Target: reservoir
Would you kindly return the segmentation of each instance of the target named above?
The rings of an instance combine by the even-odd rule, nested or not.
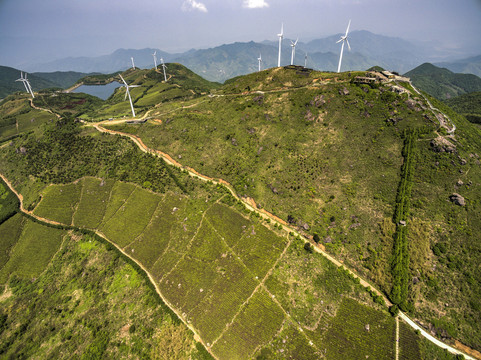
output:
[[[118,82],[113,82],[106,85],[82,85],[73,91],[73,92],[78,93],[82,92],[88,94],[101,98],[103,100],[105,100],[111,96],[116,88],[120,87],[122,85]]]

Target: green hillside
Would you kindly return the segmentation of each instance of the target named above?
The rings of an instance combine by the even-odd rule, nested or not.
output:
[[[481,168],[481,131],[434,98],[429,100],[450,118],[443,119],[406,83],[398,82],[404,93],[390,83],[359,84],[357,76],[366,77],[366,72],[322,73],[295,67],[275,68],[228,80],[223,86],[203,80],[181,65],[168,64],[169,82],[163,82],[163,74],[152,70],[129,70],[122,74],[129,84],[141,85],[130,90],[138,118],[144,117],[145,123],[131,124],[117,119],[130,116],[130,104],[124,100],[124,89],[118,89],[107,101],[55,96],[47,92],[35,100],[35,105],[61,114],[62,118],[30,132],[21,132],[0,150],[0,170],[23,196],[24,205],[33,215],[84,232],[95,230],[146,270],[167,304],[183,322],[193,328],[211,355],[219,359],[317,359],[324,356],[330,359],[363,358],[392,359],[399,343],[401,358],[434,359],[446,356],[401,323],[400,339],[396,339],[396,325],[382,296],[360,284],[360,280],[318,252],[325,251],[373,285],[397,307],[425,324],[429,331],[451,345],[456,340],[481,351],[481,285],[479,256],[481,247],[475,236],[481,225]],[[35,232],[12,216],[11,232],[22,246],[7,245],[20,255],[8,256],[2,282],[11,281],[17,263],[28,268],[26,259],[35,249]],[[21,97],[10,97],[0,105],[15,121],[27,108]],[[38,232],[50,240],[52,252],[60,247],[57,237]],[[45,254],[35,271],[56,261]],[[110,324],[97,325],[97,331],[111,332]],[[90,123],[115,117],[116,121],[97,124]],[[117,343],[109,337],[107,348]],[[34,276],[25,270],[24,279]]]
[[[4,66],[0,66],[0,99],[5,97],[18,91],[25,92],[25,88],[22,82],[14,81],[20,78],[20,70],[9,67]],[[57,83],[39,76],[32,74],[28,74],[27,76],[30,83],[34,92],[42,89],[60,87]]]
[[[66,89],[74,84],[80,79],[86,76],[88,74],[78,72],[70,71],[65,72],[59,71],[54,72],[36,72],[31,74],[44,79],[56,84],[56,86]]]
[[[468,74],[454,73],[445,68],[439,68],[429,63],[425,63],[406,73],[405,76],[409,77],[415,86],[436,98],[442,100],[449,99],[464,94],[479,91],[481,91],[481,78],[472,74]]]
[[[472,92],[474,93],[464,94],[457,97],[445,100],[446,105],[447,104],[457,112],[463,115],[471,122],[481,124],[481,92]]]

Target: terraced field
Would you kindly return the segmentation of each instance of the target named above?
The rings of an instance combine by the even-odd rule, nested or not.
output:
[[[34,211],[50,219],[81,227],[97,229],[145,267],[155,280],[163,296],[186,323],[192,325],[212,354],[220,359],[245,359],[259,356],[266,359],[291,358],[320,358],[332,352],[339,353],[335,345],[327,345],[326,339],[345,337],[365,350],[375,346],[369,340],[380,338],[366,335],[365,325],[369,324],[372,330],[384,333],[383,346],[375,347],[377,359],[391,359],[394,349],[394,320],[373,301],[369,294],[348,275],[317,254],[305,251],[302,241],[269,229],[258,219],[227,205],[222,192],[196,197],[171,193],[157,194],[128,183],[103,181],[95,178],[86,177],[70,185],[52,185],[44,190],[42,200]],[[347,332],[341,328],[344,322],[352,325]]]
[[[0,225],[0,284],[5,284],[11,274],[14,274],[23,279],[28,279],[35,278],[42,273],[49,263],[53,256],[59,248],[66,233],[66,231],[44,226],[35,222],[28,220],[18,213]]]

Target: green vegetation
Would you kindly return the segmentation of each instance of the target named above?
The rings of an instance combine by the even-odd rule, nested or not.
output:
[[[17,212],[19,208],[19,203],[18,199],[15,194],[11,191],[6,183],[0,177],[0,224],[1,224]]]
[[[83,93],[47,93],[43,94],[39,94],[33,101],[37,107],[52,109],[51,110],[60,115],[67,118],[79,117],[86,112],[93,111],[103,104],[102,100],[94,96]]]
[[[468,94],[464,94],[453,98],[447,99],[445,101],[450,107],[460,114],[466,117],[467,120],[473,123],[481,124],[481,92],[473,92]]]
[[[372,87],[350,83],[353,77],[364,72],[328,74],[288,67],[260,72],[231,80],[220,89],[200,82],[194,91],[183,84],[196,81],[188,72],[182,82],[180,73],[164,84],[160,73],[147,69],[125,72],[128,83],[143,85],[131,90],[137,108],[150,119],[143,124],[114,124],[108,127],[139,136],[146,145],[165,152],[178,161],[205,175],[229,181],[240,197],[252,197],[259,206],[287,221],[304,236],[315,241],[308,246],[298,238],[284,233],[278,226],[247,210],[221,187],[195,180],[152,155],[141,152],[129,139],[105,134],[70,120],[71,114],[36,133],[22,134],[0,149],[0,168],[25,198],[25,206],[43,216],[67,224],[55,230],[63,233],[73,225],[91,235],[90,229],[101,232],[148,271],[168,303],[196,330],[212,353],[226,358],[255,357],[262,359],[293,358],[318,358],[323,355],[352,357],[371,349],[379,359],[394,357],[393,321],[379,296],[367,291],[346,272],[338,269],[314,251],[319,245],[358,273],[371,280],[416,317],[430,324],[438,337],[453,337],[477,349],[481,343],[479,313],[479,243],[472,239],[481,225],[481,182],[479,129],[433,98],[432,103],[448,115],[456,125],[455,137],[449,136],[422,99],[412,92],[398,95],[384,85]],[[1,246],[10,254],[34,242],[28,235],[32,222],[14,216],[5,222],[12,237]],[[81,118],[91,120],[128,115],[129,107],[119,90],[101,106],[83,113]],[[183,330],[166,328],[156,337],[159,349],[187,349],[183,339],[172,345],[165,337],[184,339]],[[458,206],[450,200],[455,191],[465,199]],[[94,349],[103,349],[108,340],[101,335]],[[422,359],[424,346],[413,337],[407,342],[417,342]],[[409,223],[409,232],[400,227],[399,220]],[[341,346],[346,341],[352,343],[351,350]],[[21,233],[14,232],[14,226],[22,226]]]
[[[12,276],[0,302],[1,331],[0,357],[5,358],[77,358],[86,359],[117,358],[210,359],[203,350],[199,350],[191,332],[165,309],[154,290],[150,287],[148,281],[114,252],[110,251],[88,235],[76,235],[68,238],[45,271],[34,281]]]
[[[454,73],[445,68],[439,68],[429,63],[425,63],[412,70],[405,74],[405,76],[409,77],[415,86],[440,100],[445,100],[464,94],[479,91],[481,91],[481,78],[472,74],[468,74]]]
[[[2,244],[2,247],[6,247],[9,252],[8,259],[0,271],[0,284],[6,283],[11,274],[14,274],[20,278],[25,279],[30,279],[39,276],[47,266],[53,256],[58,250],[65,235],[65,231],[45,226],[25,219],[20,226],[18,217],[15,217],[1,225],[6,232],[4,240],[7,245]],[[17,231],[21,228],[21,232]],[[18,238],[13,237],[18,235]]]
[[[404,310],[408,309],[407,301],[408,297],[409,285],[411,277],[410,270],[407,231],[408,231],[407,222],[409,213],[414,166],[415,166],[417,133],[414,131],[407,131],[405,135],[404,146],[402,152],[404,161],[401,170],[401,180],[397,191],[396,200],[396,205],[393,220],[396,226],[396,230],[394,234],[393,255],[392,267],[393,287],[391,293],[391,299],[393,303],[398,305]]]

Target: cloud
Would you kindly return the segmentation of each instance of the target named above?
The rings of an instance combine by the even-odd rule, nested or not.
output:
[[[185,0],[182,5],[182,10],[185,11],[190,11],[197,10],[203,12],[207,12],[207,10],[206,6],[202,3],[195,0]]]
[[[264,0],[244,0],[243,5],[243,7],[251,9],[269,7],[269,4]]]

